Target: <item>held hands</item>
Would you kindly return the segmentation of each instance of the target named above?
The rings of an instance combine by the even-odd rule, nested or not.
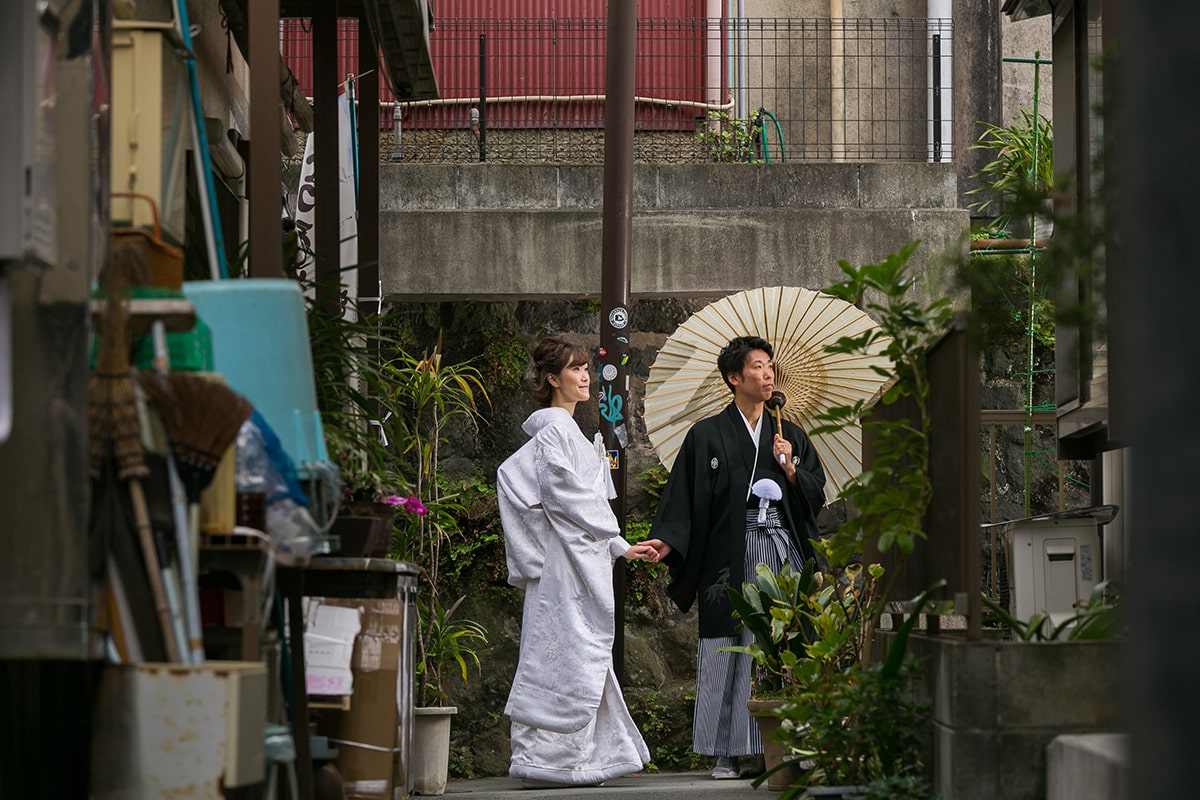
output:
[[[658,551],[646,542],[642,542],[632,546],[624,555],[623,557],[629,560],[648,560],[652,562],[658,562]]]
[[[658,539],[650,539],[639,543],[630,549],[629,553],[636,551],[640,551],[645,554],[638,556],[653,563],[661,562],[672,550],[670,545]],[[632,558],[628,553],[625,557]]]

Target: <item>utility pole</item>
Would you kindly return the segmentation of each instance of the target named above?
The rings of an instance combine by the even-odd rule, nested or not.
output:
[[[601,430],[608,455],[617,496],[612,504],[623,534],[625,529],[626,472],[625,453],[628,437],[627,427],[629,338],[631,328],[630,291],[632,240],[632,195],[635,65],[637,21],[636,0],[611,0],[608,4],[604,177],[602,229],[601,330],[599,358],[600,386],[599,405]],[[613,648],[614,669],[620,681],[624,676],[624,622],[625,564],[619,561],[613,572],[616,631]]]

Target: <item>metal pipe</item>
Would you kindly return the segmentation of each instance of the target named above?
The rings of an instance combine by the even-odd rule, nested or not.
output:
[[[391,105],[393,113],[393,149],[391,153],[391,160],[395,162],[403,161],[402,141],[402,116],[403,112],[402,105],[393,102],[379,104],[382,106]]]
[[[479,162],[486,162],[487,101],[487,83],[486,60],[487,49],[486,44],[486,34],[479,34],[479,122],[478,126]]]
[[[629,307],[632,248],[632,196],[634,141],[634,102],[637,19],[636,0],[610,0],[608,7],[604,179],[602,223],[600,391],[600,425],[605,447],[610,455],[613,480],[617,495],[612,504],[623,533],[625,528],[625,505],[626,485],[625,450],[628,434],[625,418],[628,395],[628,360],[631,317]],[[624,677],[624,563],[618,562],[613,572],[613,579],[617,636],[613,640],[613,664],[619,682]]]
[[[182,44],[182,57],[186,68],[190,89],[194,168],[196,173],[196,188],[206,242],[206,256],[210,266],[211,278],[216,279],[227,278],[227,263],[220,217],[215,196],[215,187],[205,127],[203,105],[192,43],[191,28],[185,0],[174,0],[174,22]]]
[[[1028,281],[1029,307],[1027,339],[1028,367],[1026,375],[1026,400],[1027,420],[1024,431],[1025,435],[1025,473],[1024,480],[1026,517],[1031,513],[1033,449],[1033,387],[1035,360],[1035,338],[1037,305],[1035,301],[1038,279],[1036,254],[1031,254],[1029,261],[1029,277]],[[1034,64],[1033,115],[1033,140],[1030,176],[1033,185],[1037,188],[1039,150],[1039,100],[1040,64]],[[1029,219],[1031,238],[1036,239],[1036,213],[1031,213]],[[1040,52],[1035,52],[1035,58],[1040,60]]]
[[[728,0],[722,22],[726,26],[724,58],[725,62],[725,83],[731,103],[734,103],[736,83],[736,52],[737,48],[736,37],[736,22],[730,24],[730,20],[735,20],[736,14],[733,0]],[[731,104],[731,108],[736,116],[736,111]]]
[[[744,0],[738,0],[737,9],[738,51],[737,72],[738,94],[738,116],[744,119],[748,117],[749,106],[747,84],[748,65],[746,20]]]
[[[340,191],[338,145],[339,140],[338,121],[337,11],[335,2],[314,4],[312,17],[314,104],[314,167],[315,190],[314,225],[315,235],[314,252],[316,283],[315,292],[318,305],[331,316],[340,316]]]
[[[705,66],[706,104],[721,104],[723,86],[721,64],[722,55],[721,16],[721,0],[706,0],[706,13],[707,17],[706,34],[706,53]]]
[[[845,141],[846,137],[845,64],[844,46],[845,28],[842,0],[830,0],[830,41],[829,45],[830,61],[830,114],[832,122],[830,135],[832,160],[841,161],[845,159],[846,153]]]
[[[280,243],[281,231],[281,197],[282,174],[277,133],[279,126],[279,55],[276,48],[251,48],[248,58],[250,93],[250,132],[247,194],[254,200],[249,205],[249,274],[256,278],[283,278],[283,257]],[[279,40],[279,0],[257,0],[247,5],[248,40],[262,42]]]
[[[500,104],[530,102],[604,102],[608,95],[594,94],[579,94],[577,95],[512,95],[485,98],[488,104]],[[655,105],[672,108],[692,108],[708,110],[727,111],[734,109],[735,101],[715,103],[669,98],[660,98],[634,95],[634,104]],[[450,105],[467,105],[479,102],[480,98],[471,97],[442,98],[412,101],[380,101],[380,108],[400,108],[405,109],[425,107],[429,108]]]
[[[367,298],[374,298],[374,310],[378,312],[380,300],[379,277],[379,151],[380,137],[378,124],[362,124],[363,120],[377,120],[379,99],[379,66],[377,52],[366,15],[362,14],[359,19],[359,36],[358,57],[360,110],[358,138],[359,148],[359,196],[357,226],[358,230],[358,295],[361,314],[368,309]],[[369,345],[376,353],[377,341]]]
[[[927,0],[928,90],[927,112],[929,121],[928,140],[928,161],[932,163],[942,163],[950,160],[952,153],[953,88],[952,67],[952,0]]]

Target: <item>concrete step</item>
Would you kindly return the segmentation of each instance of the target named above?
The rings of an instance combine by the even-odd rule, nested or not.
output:
[[[1056,737],[1047,748],[1047,800],[1121,800],[1129,796],[1129,735],[1110,733],[1062,735]]]
[[[735,780],[713,780],[707,771],[681,773],[641,773],[605,782],[604,786],[554,789],[523,789],[518,779],[509,777],[451,781],[445,792],[445,797],[482,798],[489,800],[537,800],[541,798],[592,800],[656,800],[661,797],[679,800],[698,797],[714,800],[761,800],[778,796],[778,792],[767,790],[765,782],[760,789],[753,788],[751,779]]]

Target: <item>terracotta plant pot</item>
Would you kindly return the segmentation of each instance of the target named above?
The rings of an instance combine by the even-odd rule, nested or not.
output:
[[[759,729],[763,744],[765,769],[769,772],[775,767],[784,762],[784,747],[776,740],[775,733],[779,730],[780,720],[770,712],[784,705],[783,701],[757,700],[753,698],[747,701],[747,708],[754,717]],[[774,791],[781,791],[798,782],[801,777],[801,772],[795,764],[789,762],[785,767],[767,776],[767,789]]]
[[[341,526],[345,524],[355,529],[343,535],[340,555],[356,557],[386,558],[390,546],[396,514],[396,507],[380,502],[355,502],[343,508],[331,527],[330,533],[339,534],[344,530]],[[363,519],[370,520],[371,531],[362,530],[363,523],[358,521]],[[343,520],[355,520],[344,524]]]
[[[349,557],[361,557],[374,551],[377,547],[378,529],[378,521],[376,517],[339,514],[330,527],[329,534],[338,538],[338,543],[333,552],[334,554]]]

